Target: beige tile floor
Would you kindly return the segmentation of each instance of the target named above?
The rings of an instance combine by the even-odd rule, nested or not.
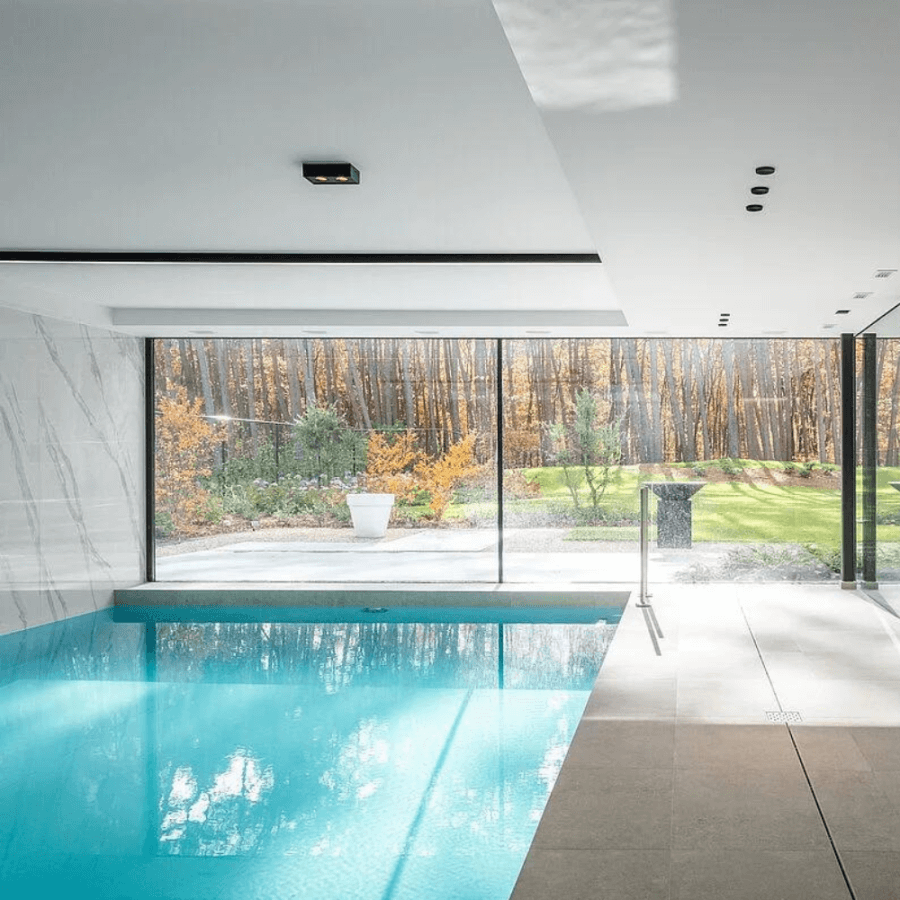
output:
[[[769,585],[657,586],[651,601],[663,634],[656,654],[643,612],[631,600],[577,731],[517,883],[512,900],[708,900],[795,900],[900,900],[900,622],[861,592],[842,591],[833,585]],[[772,713],[798,720],[789,724],[771,722]]]

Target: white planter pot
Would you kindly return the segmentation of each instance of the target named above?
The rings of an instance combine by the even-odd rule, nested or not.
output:
[[[365,493],[361,494],[348,494],[347,501],[351,515],[355,536],[366,538],[379,538],[385,536],[390,515],[394,500],[394,494],[389,494]]]

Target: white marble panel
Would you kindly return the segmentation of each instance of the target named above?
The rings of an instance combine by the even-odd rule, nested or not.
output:
[[[112,604],[112,590],[142,581],[144,553],[143,506],[143,357],[140,339],[0,308],[0,633],[75,615]]]

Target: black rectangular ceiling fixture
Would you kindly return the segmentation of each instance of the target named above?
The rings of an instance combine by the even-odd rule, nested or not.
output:
[[[360,171],[351,164],[346,162],[302,162],[302,176],[315,185],[324,184],[360,184]]]

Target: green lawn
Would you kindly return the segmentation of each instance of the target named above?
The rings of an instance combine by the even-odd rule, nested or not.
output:
[[[745,483],[737,481],[707,484],[695,497],[693,505],[693,538],[699,542],[796,543],[835,548],[840,544],[840,479],[834,476],[834,489],[826,489],[801,486],[780,486],[769,483]],[[561,467],[526,469],[525,476],[541,485],[541,497],[507,500],[506,508],[517,513],[533,510],[536,515],[549,509],[571,509],[572,502]],[[609,518],[634,520],[638,518],[640,477],[637,466],[627,466],[615,472],[601,503]],[[889,481],[900,481],[900,468],[884,467],[877,472],[877,498],[879,514],[900,512],[900,493],[890,487]],[[624,541],[637,540],[637,527],[630,525],[624,527],[586,526],[573,529],[569,537],[574,540]],[[885,543],[900,542],[900,525],[878,525],[878,540]],[[781,463],[741,461],[748,467],[784,468]],[[449,512],[453,517],[465,515],[465,507],[455,507]],[[588,492],[585,487],[579,492],[584,506],[588,506]]]

